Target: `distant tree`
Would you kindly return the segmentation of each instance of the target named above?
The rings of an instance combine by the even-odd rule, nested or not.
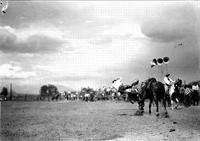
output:
[[[41,86],[40,91],[40,96],[43,97],[48,97],[48,101],[50,101],[50,97],[60,97],[57,95],[61,94],[58,92],[58,88],[54,85],[50,84],[49,85],[45,85]]]
[[[49,84],[48,87],[48,93],[49,91],[48,97],[48,101],[50,96],[52,97],[52,101],[54,99],[58,100],[58,99],[60,95],[60,92],[59,94],[58,89],[55,85]]]
[[[44,97],[48,97],[48,86],[47,85],[43,85],[42,87],[41,85],[40,92],[40,97]],[[40,98],[40,99],[41,99],[42,98]]]
[[[5,87],[3,87],[1,93],[1,95],[5,96],[6,98],[8,94],[8,89]]]
[[[49,95],[52,96],[56,95],[58,92],[58,90],[56,86],[51,84],[49,84],[48,87]]]

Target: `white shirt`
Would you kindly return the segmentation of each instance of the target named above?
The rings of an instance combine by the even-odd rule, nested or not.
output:
[[[164,77],[164,83],[168,85],[172,85],[175,81],[174,82],[171,78],[167,77]]]
[[[192,88],[193,90],[197,90],[198,91],[199,90],[199,86],[197,85],[193,85]]]
[[[113,87],[118,90],[119,88],[122,84],[121,80],[119,79],[117,80],[113,83],[112,82],[112,87]]]

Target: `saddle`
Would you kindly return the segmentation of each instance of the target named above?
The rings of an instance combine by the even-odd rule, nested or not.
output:
[[[147,90],[148,89],[149,90],[150,89],[153,82],[157,82],[158,81],[154,78],[151,78],[149,79],[145,82]]]
[[[135,86],[139,84],[139,80],[138,80],[134,82],[133,82],[131,86]]]

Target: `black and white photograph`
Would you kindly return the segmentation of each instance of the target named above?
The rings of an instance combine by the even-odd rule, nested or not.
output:
[[[85,0],[81,1],[55,0],[0,0],[0,141],[7,141],[200,141],[200,13],[200,2],[196,0],[174,1],[161,1],[115,0],[111,1]]]

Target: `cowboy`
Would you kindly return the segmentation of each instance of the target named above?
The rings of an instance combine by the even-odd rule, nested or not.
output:
[[[116,89],[117,91],[119,88],[122,84],[122,78],[117,78],[117,79],[112,81],[112,87]]]
[[[176,81],[173,81],[170,77],[169,78],[170,74],[166,74],[164,78],[165,89],[167,94],[169,94],[169,91],[171,87],[175,82]]]

